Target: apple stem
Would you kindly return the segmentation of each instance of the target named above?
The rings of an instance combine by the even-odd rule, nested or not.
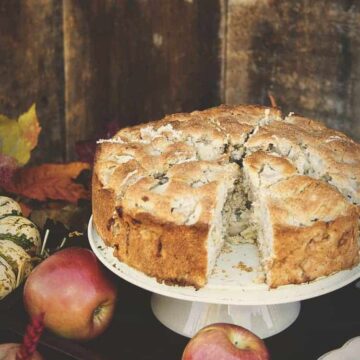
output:
[[[42,333],[44,328],[44,318],[45,314],[42,313],[38,316],[33,318],[31,322],[27,327],[24,335],[23,342],[16,355],[16,360],[30,360],[36,349]]]

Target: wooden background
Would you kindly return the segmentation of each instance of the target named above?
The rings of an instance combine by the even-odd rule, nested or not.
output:
[[[269,91],[285,111],[293,111],[322,120],[360,140],[360,100],[360,1],[352,0],[170,0],[0,0],[0,112],[15,117],[26,110],[35,101],[42,128],[40,143],[33,155],[34,161],[60,161],[76,159],[75,144],[78,140],[95,139],[109,121],[115,121],[121,126],[152,120],[173,112],[194,110],[225,103],[248,103],[269,104]]]

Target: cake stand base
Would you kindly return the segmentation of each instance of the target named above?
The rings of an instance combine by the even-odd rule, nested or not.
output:
[[[205,326],[214,323],[230,323],[242,326],[253,332],[261,338],[266,338],[281,332],[292,324],[298,316],[300,311],[300,302],[295,302],[276,305],[224,305],[180,300],[156,294],[152,294],[151,305],[154,314],[161,323],[170,329],[177,333],[187,337],[191,337]]]

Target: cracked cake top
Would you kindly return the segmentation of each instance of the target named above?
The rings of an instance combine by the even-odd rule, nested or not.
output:
[[[102,150],[98,152],[95,170],[98,174],[103,187],[113,189],[118,195],[119,200],[123,195],[127,205],[134,208],[135,204],[142,204],[143,209],[155,210],[151,203],[160,201],[159,193],[162,198],[176,194],[180,197],[185,196],[187,191],[196,197],[202,191],[201,187],[210,183],[228,181],[236,170],[229,162],[237,161],[258,150],[277,155],[288,160],[290,166],[294,166],[299,174],[317,178],[333,185],[352,202],[360,204],[360,145],[341,133],[328,128],[319,122],[294,115],[283,118],[280,111],[276,109],[256,106],[222,106],[215,108],[191,113],[170,115],[161,120],[120,130],[112,139],[99,141]],[[135,192],[139,196],[140,192],[150,200],[135,202],[133,198]],[[173,221],[178,222],[180,218],[173,211]],[[125,190],[131,185],[128,197]],[[273,160],[280,164],[280,157]],[[225,163],[227,170],[221,170]]]

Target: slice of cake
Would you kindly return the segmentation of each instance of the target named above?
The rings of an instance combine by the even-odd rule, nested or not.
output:
[[[350,268],[359,262],[358,251],[358,220],[357,207],[349,203],[345,197],[332,186],[324,182],[305,176],[297,175],[295,167],[287,160],[274,154],[269,154],[259,151],[247,157],[244,161],[244,172],[249,183],[253,200],[253,217],[258,226],[257,241],[266,275],[266,279],[269,286],[274,287],[285,284],[295,284],[310,281],[321,276],[325,276],[346,268]]]

